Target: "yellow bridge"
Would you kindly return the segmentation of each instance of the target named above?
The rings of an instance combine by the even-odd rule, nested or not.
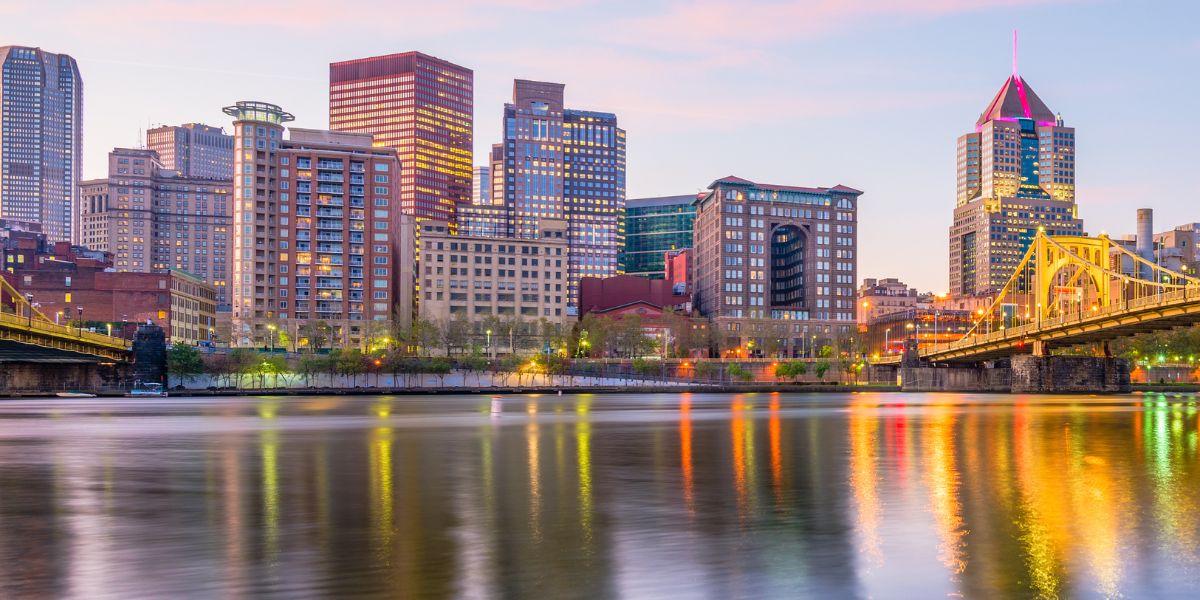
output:
[[[0,288],[5,296],[10,296],[18,314],[0,313],[0,339],[98,356],[120,361],[129,360],[132,354],[130,341],[90,332],[77,328],[56,324],[33,306],[4,279],[0,277]]]
[[[1107,355],[1107,341],[1128,336],[1189,326],[1200,322],[1200,279],[1160,267],[1102,235],[1097,238],[1049,236],[1040,230],[1010,279],[987,310],[979,310],[978,319],[962,339],[944,345],[921,348],[919,354],[922,361],[950,363],[979,363],[1023,354],[1048,355],[1052,350],[1095,343],[1095,354]],[[879,364],[899,363],[902,357],[895,355],[872,360]]]

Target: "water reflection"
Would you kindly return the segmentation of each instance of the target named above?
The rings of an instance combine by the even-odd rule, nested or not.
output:
[[[862,598],[1176,598],[1200,588],[1200,491],[1196,397],[1103,398],[870,394],[688,396],[534,396],[509,399],[510,414],[487,416],[487,398],[315,398],[84,402],[10,402],[0,405],[0,597],[143,598],[202,597],[225,598],[454,598],[716,598],[749,597]]]

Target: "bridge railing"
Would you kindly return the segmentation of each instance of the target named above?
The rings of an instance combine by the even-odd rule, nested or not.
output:
[[[128,348],[127,342],[121,339],[81,330],[73,327],[46,322],[35,319],[31,322],[28,317],[22,317],[8,313],[0,313],[0,324],[16,329],[27,330],[35,334],[49,334],[64,338],[69,338],[99,345],[117,348]]]
[[[1164,307],[1192,300],[1200,300],[1200,286],[1188,286],[1188,287],[1120,302],[1090,310],[1062,314],[1056,318],[1045,319],[1013,327],[1005,327],[998,330],[975,335],[951,342],[945,346],[926,350],[924,354],[935,354],[945,351],[954,351],[993,342],[1025,337],[1045,330],[1080,324],[1113,316],[1162,306]]]

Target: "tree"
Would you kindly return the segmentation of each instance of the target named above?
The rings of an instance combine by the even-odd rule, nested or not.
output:
[[[271,374],[274,378],[273,387],[278,387],[278,376],[281,374],[287,374],[289,371],[285,358],[281,356],[272,355],[264,357],[259,365],[258,369],[261,375],[263,383],[263,387],[265,387],[265,377]]]
[[[831,356],[833,351],[832,347],[828,345],[823,345],[818,352],[818,356],[822,358],[827,358]]]
[[[418,353],[422,356],[428,356],[431,349],[439,344],[441,337],[441,331],[437,325],[426,318],[421,318],[412,324],[410,343],[414,344],[417,348]]]
[[[479,379],[480,373],[488,368],[488,359],[478,355],[472,355],[459,361],[459,367],[469,373],[474,374],[476,382],[476,386],[480,384]],[[463,380],[464,386],[466,382],[466,375],[464,372]]]
[[[221,344],[230,345],[233,340],[233,324],[231,319],[218,319],[214,327],[212,341],[217,344]]]
[[[228,356],[230,372],[237,375],[237,386],[241,387],[243,375],[251,375],[255,372],[257,365],[257,354],[253,349],[247,348],[237,348],[230,352]]]
[[[205,360],[205,372],[218,387],[227,387],[231,384],[230,379],[232,372],[231,362],[227,353],[215,353],[207,356]],[[222,377],[224,380],[224,386],[221,386]]]
[[[472,326],[465,312],[453,314],[452,318],[443,323],[440,331],[442,342],[445,346],[447,356],[451,356],[453,349],[457,348],[460,352],[469,344]]]
[[[182,342],[178,342],[168,349],[166,358],[168,379],[173,376],[179,378],[181,386],[184,381],[193,381],[204,372],[204,360],[198,349]]]
[[[351,386],[357,387],[357,376],[366,372],[367,368],[364,362],[363,355],[361,351],[357,349],[350,349],[339,352],[335,360],[337,373],[352,378]]]
[[[753,380],[754,377],[753,372],[739,364],[735,363],[729,366],[726,371],[732,378],[736,378],[747,383]]]
[[[306,387],[310,387],[310,377],[314,377],[318,373],[326,371],[328,367],[326,366],[327,358],[317,355],[307,355],[300,358],[298,365],[297,372],[303,375]]]
[[[329,343],[332,329],[327,321],[323,320],[307,322],[299,328],[298,334],[304,341],[310,352],[317,353]]]
[[[715,365],[709,361],[699,361],[695,361],[694,370],[696,376],[705,378],[706,380],[710,379],[712,374],[716,371]]]
[[[825,374],[829,369],[831,365],[829,361],[823,359],[816,362],[815,367],[815,373],[818,378],[823,381],[823,378]],[[822,352],[829,347],[828,346],[822,347]]]
[[[439,380],[439,386],[444,386],[444,378],[446,374],[450,373],[452,369],[452,365],[449,359],[440,357],[424,361],[422,371],[424,373],[434,374]]]

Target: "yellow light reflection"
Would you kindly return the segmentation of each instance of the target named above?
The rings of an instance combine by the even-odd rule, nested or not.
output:
[[[680,452],[683,490],[685,507],[690,516],[694,516],[694,488],[692,454],[692,426],[690,413],[691,395],[685,395],[681,404],[680,429]]]
[[[951,573],[950,581],[960,583],[959,575],[966,569],[965,536],[967,532],[962,515],[962,508],[958,495],[960,481],[955,462],[954,430],[955,416],[946,407],[932,407],[933,414],[925,428],[925,483],[929,491],[930,509],[934,516],[935,528],[941,541],[938,551],[938,558]]]
[[[856,529],[862,537],[862,552],[866,554],[869,567],[882,564],[883,558],[878,530],[881,512],[881,504],[878,494],[876,443],[876,431],[879,423],[872,407],[852,407],[849,419],[851,452],[850,471],[850,484],[858,509],[858,516]]]

